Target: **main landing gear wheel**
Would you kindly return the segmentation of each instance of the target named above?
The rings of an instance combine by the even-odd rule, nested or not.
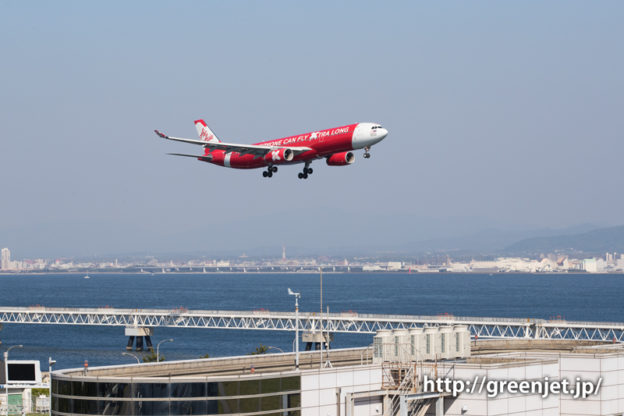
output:
[[[278,168],[275,166],[269,166],[266,171],[263,171],[263,177],[272,177],[274,172],[277,172]]]
[[[298,175],[299,179],[307,179],[308,177],[309,174],[310,176],[313,172],[313,169],[308,167],[309,165],[307,162],[304,167],[303,172],[300,172]]]

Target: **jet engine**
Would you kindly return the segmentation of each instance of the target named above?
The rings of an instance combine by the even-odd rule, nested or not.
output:
[[[327,165],[332,166],[341,166],[348,165],[352,164],[355,160],[355,155],[351,152],[342,152],[333,154],[326,159]]]
[[[294,156],[294,152],[288,148],[281,148],[269,151],[264,157],[265,161],[273,164],[277,164],[285,162],[289,162],[293,160]]]

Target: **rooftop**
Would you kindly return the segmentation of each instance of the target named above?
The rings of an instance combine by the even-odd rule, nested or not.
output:
[[[86,372],[81,368],[54,371],[55,377],[65,379],[78,378],[82,380],[93,377],[98,379],[115,378],[133,378],[202,379],[220,378],[219,380],[251,377],[295,374],[295,353],[278,353],[274,354],[251,355],[167,362],[124,365],[91,368]],[[620,354],[624,353],[624,344],[617,344],[593,341],[516,339],[518,340],[482,340],[472,344],[471,357],[467,359],[456,360],[461,365],[476,366],[506,366],[521,365],[528,362],[552,359],[554,354],[584,354],[599,355]],[[329,360],[327,351],[323,351],[323,367],[329,361],[334,368],[372,364],[372,347],[329,350]],[[321,369],[321,355],[319,351],[300,352],[300,370]],[[450,362],[438,362],[443,367]]]
[[[269,374],[295,372],[295,353],[250,355],[179,361],[98,367],[87,370],[87,377],[116,377],[140,378],[145,377],[188,378],[215,377],[232,376],[237,377],[247,375]],[[361,348],[329,350],[329,359],[332,367],[342,367],[365,364],[370,364],[372,360],[372,348]],[[321,358],[320,351],[310,351],[308,352],[300,352],[300,370],[320,369]],[[83,380],[86,374],[83,368],[54,371],[55,376],[68,377],[78,377]],[[328,361],[328,352],[323,350],[323,365]]]

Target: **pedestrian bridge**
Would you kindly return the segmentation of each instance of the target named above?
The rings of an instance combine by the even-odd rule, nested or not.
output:
[[[171,309],[139,309],[95,308],[59,308],[39,306],[23,307],[0,307],[0,323],[11,324],[73,325],[116,326],[131,328],[154,328],[161,327],[281,331],[295,331],[297,324],[299,331],[340,333],[373,334],[382,329],[403,329],[450,325],[467,325],[473,338],[520,338],[586,340],[624,342],[624,323],[606,322],[591,322],[521,318],[465,317],[448,315],[428,316],[366,314],[352,312],[324,314],[301,312],[296,316],[295,312],[276,312],[264,310],[233,311]]]

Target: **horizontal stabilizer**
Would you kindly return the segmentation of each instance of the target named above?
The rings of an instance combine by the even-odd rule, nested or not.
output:
[[[180,156],[184,157],[188,157],[195,158],[199,160],[208,162],[212,160],[212,155],[208,155],[204,156],[198,155],[185,154],[177,153],[168,153],[168,155]]]

